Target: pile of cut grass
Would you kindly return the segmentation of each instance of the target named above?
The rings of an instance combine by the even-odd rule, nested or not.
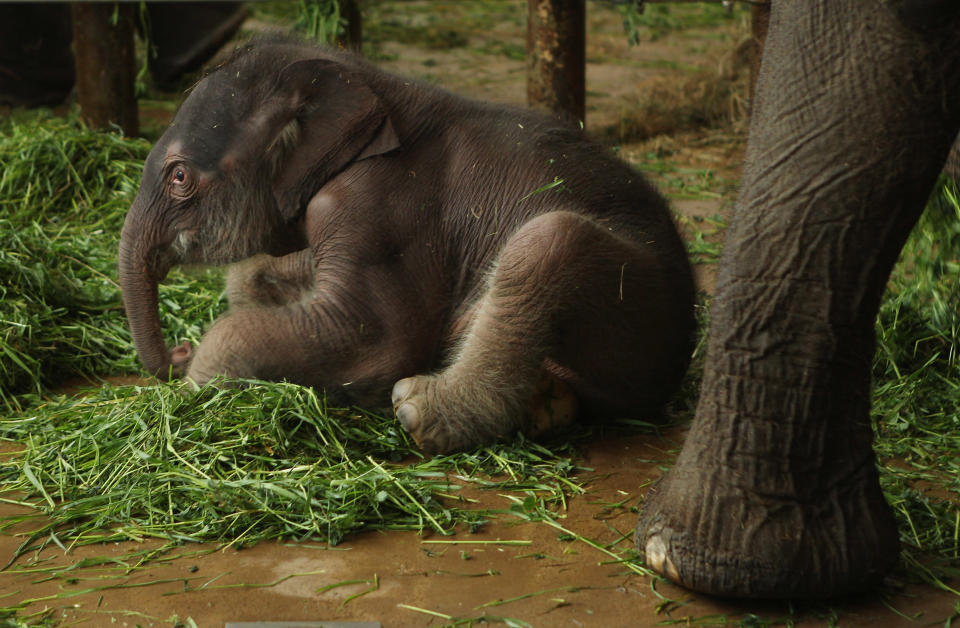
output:
[[[10,491],[23,491],[33,497],[18,501],[35,506],[35,513],[5,520],[0,526],[2,532],[27,520],[37,520],[36,532],[24,542],[23,550],[53,541],[62,545],[156,537],[179,541],[226,541],[234,545],[270,539],[314,539],[336,544],[351,532],[374,529],[415,529],[450,535],[457,523],[469,528],[481,524],[486,513],[474,510],[470,499],[458,497],[461,485],[468,484],[500,490],[528,492],[547,508],[562,504],[565,492],[581,490],[567,478],[574,470],[571,445],[561,443],[553,449],[523,441],[452,456],[424,459],[396,421],[363,411],[329,408],[315,391],[290,384],[250,382],[245,388],[187,390],[177,386],[104,386],[84,397],[58,397],[35,405],[29,413],[2,422],[0,434],[27,446],[25,451],[0,463],[0,479]]]
[[[739,9],[731,13],[721,6],[698,3],[694,6],[655,4],[644,7],[640,14],[630,2],[618,7],[631,45],[637,45],[647,39],[653,41],[670,32],[701,28],[714,28],[726,24],[738,26],[737,34],[730,37],[739,41],[712,67],[686,67],[682,76],[661,76],[645,84],[643,89],[622,108],[619,121],[603,131],[607,138],[620,144],[644,141],[654,137],[712,128],[743,127],[748,115],[749,68],[753,50],[747,26],[746,13]]]
[[[960,447],[960,264],[960,205],[955,184],[944,177],[932,196],[927,209],[912,234],[893,273],[877,320],[878,349],[874,364],[873,415],[877,432],[876,449],[882,463],[882,486],[899,519],[908,573],[960,595],[960,586],[947,584],[946,579],[960,576],[960,463],[956,457]]]
[[[117,247],[125,213],[136,194],[143,162],[150,148],[147,141],[92,131],[71,120],[36,114],[8,120],[0,128],[0,278],[0,406],[12,411],[22,407],[16,396],[27,391],[38,393],[67,379],[137,371],[124,316],[120,291],[115,282]],[[216,315],[219,288],[214,275],[178,276],[161,289],[164,327],[177,337],[197,338],[201,325]]]

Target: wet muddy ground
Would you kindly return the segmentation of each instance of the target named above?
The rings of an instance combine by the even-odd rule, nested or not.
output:
[[[219,626],[236,621],[376,621],[385,626],[419,626],[498,622],[518,626],[783,625],[887,627],[943,625],[953,615],[956,598],[921,585],[895,586],[875,595],[820,604],[730,602],[693,594],[663,581],[635,573],[596,546],[620,549],[630,545],[636,507],[649,485],[673,459],[684,433],[677,427],[661,437],[638,436],[601,439],[586,445],[579,463],[589,468],[586,494],[570,499],[565,518],[557,520],[562,529],[505,514],[476,533],[446,537],[408,532],[363,533],[335,547],[309,543],[261,543],[252,547],[188,543],[145,561],[161,541],[148,540],[91,545],[64,552],[53,545],[38,556],[30,554],[0,574],[0,603],[34,600],[20,615],[53,609],[49,617],[70,625],[168,626],[175,625]],[[473,490],[465,495],[488,507],[510,510],[510,497]],[[16,536],[1,536],[0,556],[10,556],[22,540]],[[2,504],[0,513],[11,514],[22,509]]]
[[[733,603],[695,594],[637,573],[599,548],[630,548],[637,507],[650,484],[671,464],[685,433],[680,426],[661,436],[640,435],[611,437],[586,444],[580,457],[588,492],[570,499],[561,529],[505,513],[475,534],[443,537],[411,533],[367,533],[348,538],[341,545],[262,543],[252,547],[186,544],[157,556],[150,555],[163,542],[149,539],[63,549],[51,545],[39,555],[25,555],[0,574],[0,608],[30,600],[19,617],[62,621],[63,625],[113,626],[221,625],[230,621],[374,621],[386,626],[418,626],[496,622],[517,626],[781,625],[898,626],[946,625],[957,614],[957,597],[924,585],[891,582],[882,592],[866,597],[819,604]],[[384,68],[440,84],[476,98],[519,104],[524,103],[523,2],[383,2],[369,9],[368,52]],[[603,3],[590,3],[587,129],[610,140],[626,128],[645,90],[659,89],[665,81],[683,81],[694,72],[727,72],[734,50],[746,35],[746,13],[696,29],[671,29],[629,48],[618,14]],[[620,144],[620,155],[648,172],[671,198],[688,238],[706,238],[697,273],[703,289],[712,290],[717,243],[734,199],[745,138],[742,119],[719,128],[688,130]],[[476,491],[467,495],[484,505],[509,511],[517,496]],[[24,537],[0,535],[0,558],[11,556]],[[23,507],[0,502],[0,516],[24,512]],[[731,111],[743,107],[742,94],[730,96]],[[169,109],[146,112],[162,122]],[[249,30],[264,29],[264,20],[250,20]]]

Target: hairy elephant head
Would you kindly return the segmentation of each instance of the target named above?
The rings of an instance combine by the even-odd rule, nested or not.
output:
[[[123,225],[119,256],[119,276],[129,323],[139,356],[149,372],[160,376],[172,367],[159,322],[157,286],[174,264],[226,264],[263,252],[279,255],[307,246],[297,224],[308,201],[326,181],[354,161],[390,151],[399,145],[386,109],[359,70],[338,54],[319,49],[280,43],[249,46],[198,83],[146,159],[140,189]]]

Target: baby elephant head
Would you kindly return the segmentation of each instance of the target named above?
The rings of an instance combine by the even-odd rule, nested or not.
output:
[[[130,327],[140,358],[150,373],[165,374],[171,364],[159,323],[157,285],[173,265],[181,263],[226,264],[263,252],[280,255],[306,246],[298,222],[309,199],[333,176],[353,162],[397,148],[396,135],[381,101],[356,68],[339,60],[315,57],[330,54],[318,49],[278,44],[249,47],[198,83],[146,160],[139,192],[128,213],[122,231],[119,256],[119,277]]]

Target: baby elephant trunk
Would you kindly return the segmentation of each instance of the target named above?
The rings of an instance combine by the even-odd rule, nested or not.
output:
[[[135,203],[125,221],[121,236],[119,252],[119,278],[128,322],[139,357],[148,372],[158,377],[166,377],[171,366],[170,355],[164,340],[158,312],[158,282],[164,278],[170,267],[169,256],[163,253],[170,248],[153,229],[146,228]]]

